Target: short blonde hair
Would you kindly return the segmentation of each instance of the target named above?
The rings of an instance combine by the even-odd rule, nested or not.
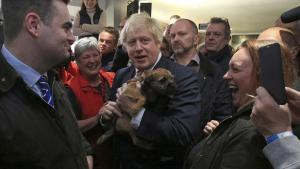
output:
[[[136,14],[138,13],[131,15],[129,19],[127,20],[125,25],[121,32],[120,37],[120,41],[122,44],[126,44],[127,36],[128,32],[133,32],[146,28],[152,34],[154,38],[157,43],[161,43],[162,42],[163,34],[161,29],[158,23],[146,13],[144,13]]]

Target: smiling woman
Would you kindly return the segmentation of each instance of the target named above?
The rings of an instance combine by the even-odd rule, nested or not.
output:
[[[250,116],[253,104],[253,98],[249,97],[248,94],[255,95],[255,91],[260,83],[260,70],[258,50],[261,47],[275,42],[272,41],[245,41],[231,59],[228,72],[224,75],[224,79],[228,80],[230,88],[232,89],[232,95],[237,111],[229,118],[220,123],[210,135],[195,146],[190,153],[185,168],[190,169],[199,168],[203,169],[214,168],[233,168],[254,169],[258,169],[262,168],[267,169],[272,168],[267,159],[263,156],[262,149],[265,145],[264,137],[258,133],[250,120]],[[296,74],[295,69],[292,65],[292,60],[289,56],[285,47],[281,45],[282,57],[282,61],[285,84],[287,86],[291,86]]]
[[[234,103],[236,107],[241,107],[248,102],[251,98],[245,96],[248,94],[255,95],[255,89],[259,86],[260,82],[260,74],[259,57],[257,52],[258,48],[263,46],[267,44],[274,43],[274,41],[247,41],[241,45],[238,50],[233,56],[229,64],[229,68],[228,72],[224,75],[224,79],[228,80],[230,88],[232,89]],[[285,85],[291,87],[296,75],[294,67],[289,65],[293,65],[293,60],[288,56],[288,52],[285,46],[281,46],[282,56],[282,60]]]
[[[249,97],[245,97],[246,94],[250,94],[254,95],[255,91],[255,90],[258,86],[258,80],[255,76],[255,73],[256,74],[254,69],[257,63],[257,57],[253,57],[256,59],[252,59],[248,49],[245,47],[243,47],[235,53],[231,59],[229,66],[230,67],[228,71],[224,76],[224,80],[225,79],[229,82],[229,86],[232,92],[233,100],[233,102],[236,107],[240,107],[248,102],[250,98]]]
[[[98,46],[97,40],[93,37],[86,37],[79,40],[75,47],[75,57],[77,65],[78,65],[79,71],[75,76],[70,82],[69,86],[71,90],[69,92],[69,96],[74,96],[75,94],[76,99],[72,98],[69,99],[79,103],[80,109],[79,111],[77,107],[77,114],[79,114],[78,121],[79,128],[82,130],[84,135],[91,144],[95,148],[94,165],[94,169],[109,169],[111,162],[111,148],[110,143],[99,145],[96,146],[96,139],[103,133],[103,129],[98,123],[99,117],[98,112],[99,110],[107,100],[110,90],[114,76],[114,73],[109,72],[105,72],[101,67],[101,55],[99,51]],[[76,105],[76,103],[72,103],[72,105]]]

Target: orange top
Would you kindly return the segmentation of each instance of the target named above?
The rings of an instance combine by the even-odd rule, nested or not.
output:
[[[63,83],[69,85],[70,83],[70,82],[75,75],[76,77],[76,73],[77,74],[79,70],[77,64],[74,62],[70,62],[67,67],[66,69],[62,68],[59,69],[59,78],[61,79]]]
[[[76,73],[78,74],[72,78],[69,83],[70,88],[71,88],[80,104],[82,112],[81,113],[82,119],[86,119],[95,116],[106,101],[105,97],[108,91],[106,91],[107,88],[111,88],[115,73],[111,72],[107,72],[101,69],[99,72],[99,74],[101,78],[101,83],[99,87],[100,88],[91,87],[86,79],[82,76],[80,72]]]

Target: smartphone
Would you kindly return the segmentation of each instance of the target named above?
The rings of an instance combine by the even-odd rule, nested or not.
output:
[[[268,45],[262,47],[258,49],[261,70],[260,77],[260,78],[262,85],[270,94],[278,104],[282,105],[286,103],[287,99],[285,91],[285,87],[283,75],[282,61],[281,56],[281,51],[280,46],[277,42],[272,44]]]

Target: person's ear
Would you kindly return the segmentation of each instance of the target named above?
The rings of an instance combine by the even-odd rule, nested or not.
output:
[[[41,24],[41,19],[37,13],[33,12],[29,12],[25,17],[24,24],[26,28],[26,29],[29,33],[31,35],[34,37],[38,37],[39,35]]]
[[[197,47],[199,39],[198,34],[195,34],[193,38],[194,38],[194,44],[192,44],[196,47]]]
[[[227,43],[228,45],[231,39],[231,36],[230,36],[225,39],[227,39]]]
[[[290,49],[290,53],[293,60],[295,60],[297,56],[300,51],[300,48],[298,47],[293,47]]]

